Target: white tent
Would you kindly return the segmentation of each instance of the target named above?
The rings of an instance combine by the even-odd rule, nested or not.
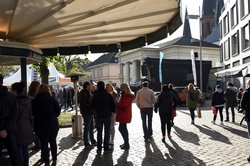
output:
[[[64,75],[58,72],[54,65],[55,64],[50,64],[48,68],[49,70],[49,84],[52,85],[62,86],[67,85],[73,86],[73,83],[70,82],[70,78],[65,77]],[[4,79],[3,82],[4,85],[9,86],[15,82],[17,82],[21,81],[21,68],[19,68],[19,70],[14,74]],[[27,65],[26,67],[27,71],[27,85],[31,85],[30,84],[34,79],[34,69],[31,65]]]

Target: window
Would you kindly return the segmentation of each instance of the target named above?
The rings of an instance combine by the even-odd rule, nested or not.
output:
[[[250,38],[249,33],[249,24],[245,25],[242,29],[242,50],[244,50],[250,47],[249,38]]]
[[[237,5],[235,4],[231,9],[231,27],[233,27],[238,24],[238,14]]]
[[[223,18],[223,30],[224,34],[227,34],[229,31],[229,27],[228,14]]]
[[[220,29],[220,38],[221,40],[223,36],[222,33],[223,35],[222,28],[222,23],[220,21],[219,25]]]
[[[223,62],[223,56],[224,58],[223,53],[223,44],[221,44],[220,49],[220,62]]]
[[[240,65],[240,61],[235,61],[237,62],[233,62],[233,67],[239,66]]]
[[[233,35],[232,36],[232,41],[231,39],[232,44],[231,49],[232,47],[232,54],[233,56],[238,54],[239,52],[239,37],[238,32]]]
[[[243,59],[243,63],[245,64],[250,62],[250,57],[247,57]]]
[[[231,9],[231,27],[233,27],[238,24],[238,14],[237,5],[235,4]]]
[[[95,76],[95,70],[93,70],[92,75],[94,78]]]
[[[245,16],[249,13],[249,3],[250,5],[249,0],[240,0],[241,4],[241,18]]]
[[[226,65],[225,64],[225,69],[229,69],[230,68],[230,64]]]
[[[230,45],[230,43],[228,39],[226,42],[225,40],[224,47],[224,59],[227,60],[230,58],[230,49],[229,51],[230,47],[229,43]]]

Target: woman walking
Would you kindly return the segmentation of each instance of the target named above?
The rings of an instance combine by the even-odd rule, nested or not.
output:
[[[212,96],[212,106],[214,115],[212,123],[215,124],[215,123],[217,116],[218,110],[220,114],[220,117],[221,123],[219,124],[223,125],[223,116],[222,112],[224,107],[225,100],[224,102],[224,95],[223,91],[220,86],[221,85],[217,85],[214,92]]]
[[[25,84],[24,82],[17,82],[11,85],[11,87],[12,91],[16,97],[17,105],[17,140],[18,148],[21,164],[21,166],[28,166],[29,164],[29,160],[28,147],[32,142],[33,135],[32,134],[33,130],[32,125],[32,115],[31,102],[31,98],[24,94]]]
[[[199,93],[196,89],[192,83],[191,82],[188,86],[187,95],[186,103],[188,108],[189,108],[191,117],[191,124],[195,124],[194,122],[195,116],[195,112],[194,112],[198,105],[199,97]]]
[[[34,125],[35,131],[40,139],[41,143],[41,151],[42,161],[45,162],[45,165],[49,165],[49,151],[48,144],[50,144],[50,146],[52,157],[53,162],[52,165],[56,165],[57,157],[57,149],[56,138],[58,133],[59,127],[58,119],[57,118],[60,114],[60,109],[59,104],[57,100],[51,96],[51,93],[49,88],[47,84],[41,84],[39,87],[37,94],[33,100],[32,101],[32,107],[34,118]]]
[[[130,148],[129,141],[129,137],[127,127],[127,123],[130,123],[132,118],[132,104],[134,96],[131,91],[128,85],[124,83],[120,85],[121,94],[121,98],[119,102],[117,102],[117,110],[116,121],[119,122],[119,130],[124,140],[124,144],[120,145],[121,149],[127,150]]]
[[[110,142],[109,142],[112,149],[114,144],[115,128],[116,116],[116,112],[115,112],[113,113],[112,114],[111,120],[110,133]],[[117,102],[119,98],[118,94],[117,93],[114,89],[114,87],[110,84],[106,84],[106,91],[112,95],[113,97],[115,102]]]
[[[167,130],[168,138],[171,139],[171,129],[172,125],[171,123],[172,117],[172,113],[174,104],[173,99],[173,95],[168,86],[169,85],[163,85],[162,88],[162,90],[160,94],[157,99],[156,107],[160,108],[159,109],[159,112],[161,123],[162,139],[162,143],[163,141],[165,143],[166,127],[167,124]]]

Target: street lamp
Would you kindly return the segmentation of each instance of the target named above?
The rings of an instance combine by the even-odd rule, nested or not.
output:
[[[199,28],[200,34],[199,45],[200,49],[199,47],[200,51],[199,49],[200,55],[200,88],[202,92],[203,90],[203,81],[202,76],[203,78],[202,70],[203,72],[202,67],[202,40],[201,42],[202,38],[202,22],[200,14],[201,13],[200,10],[200,5],[199,7],[199,15],[188,15],[187,18],[190,19],[198,19],[199,23]]]

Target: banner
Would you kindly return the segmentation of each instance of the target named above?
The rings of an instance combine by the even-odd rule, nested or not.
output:
[[[159,57],[160,55],[159,60],[159,80],[161,84],[162,82],[162,62],[164,55],[164,53],[160,51],[160,54]]]
[[[31,77],[31,81],[38,81],[38,70],[34,68],[33,67]]]
[[[197,77],[196,72],[195,59],[194,51],[192,49],[191,51],[191,55],[192,69],[194,81],[194,85],[198,86],[197,85]]]

